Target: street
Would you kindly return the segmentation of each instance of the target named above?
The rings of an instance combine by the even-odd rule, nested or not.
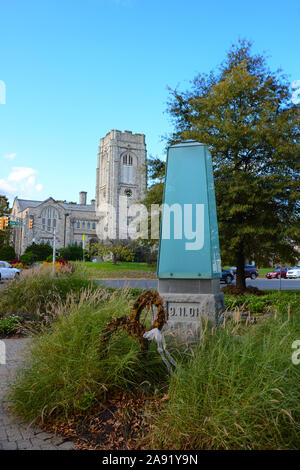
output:
[[[112,287],[119,288],[127,287],[143,289],[157,289],[158,281],[153,279],[98,279],[98,282],[108,287]],[[257,287],[262,290],[278,290],[280,287],[280,280],[274,279],[264,279],[248,280],[247,278],[246,282],[247,286],[252,286]],[[281,290],[300,290],[300,279],[290,280],[292,279],[281,279]],[[221,283],[221,287],[223,287],[227,284]]]

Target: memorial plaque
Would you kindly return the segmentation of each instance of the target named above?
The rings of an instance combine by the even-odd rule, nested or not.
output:
[[[187,318],[190,320],[194,320],[192,319],[198,320],[201,314],[201,310],[198,303],[182,303],[168,302],[167,308],[168,310],[169,316],[170,318],[174,317],[181,318]]]

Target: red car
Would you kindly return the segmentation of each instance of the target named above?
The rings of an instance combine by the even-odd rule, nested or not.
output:
[[[279,279],[280,277],[280,268],[278,268],[274,270],[267,273],[265,277],[269,279]],[[283,267],[285,268],[281,268],[281,278],[285,278],[287,277],[286,274],[289,268],[287,268]]]

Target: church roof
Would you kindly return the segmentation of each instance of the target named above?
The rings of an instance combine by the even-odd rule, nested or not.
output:
[[[94,212],[95,210],[95,205],[88,204],[86,205],[77,204],[63,203],[58,203],[66,209],[71,210],[85,211],[89,211]]]
[[[25,200],[21,199],[17,199],[18,205],[19,203],[20,210],[25,210],[26,208],[35,207],[41,204],[42,204],[43,201]]]
[[[53,202],[58,204],[67,210],[94,212],[95,210],[95,206],[90,204],[86,205],[77,204],[73,203],[66,203],[56,202],[54,199]],[[19,205],[21,211],[25,210],[27,208],[34,208],[46,202],[48,199],[44,201],[37,201],[31,200],[17,199],[17,201]]]

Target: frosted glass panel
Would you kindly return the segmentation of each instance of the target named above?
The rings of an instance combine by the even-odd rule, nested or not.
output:
[[[158,269],[157,274],[158,278],[216,278],[220,277],[221,268],[218,231],[211,157],[206,145],[188,142],[173,146],[168,149],[167,166],[162,217]]]

